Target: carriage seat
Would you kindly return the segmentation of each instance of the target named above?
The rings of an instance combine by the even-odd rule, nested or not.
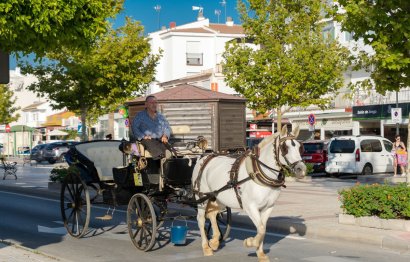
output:
[[[189,134],[190,132],[190,127],[187,125],[179,125],[177,126],[171,126],[171,133],[174,135],[182,135]],[[152,156],[149,151],[145,149],[145,148],[141,143],[137,141],[136,143],[139,151],[140,155],[145,157],[146,158],[152,158]],[[169,157],[167,156],[166,158],[169,158],[170,156]]]
[[[92,161],[99,177],[100,181],[104,181],[113,180],[113,171],[112,171],[114,167],[123,167],[124,163],[124,158],[123,154],[119,149],[120,141],[106,140],[108,141],[95,141],[87,143],[76,145],[77,150],[91,161]]]

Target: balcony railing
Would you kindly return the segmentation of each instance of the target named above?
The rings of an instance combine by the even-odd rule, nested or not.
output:
[[[352,102],[352,106],[377,105],[375,104],[391,104],[396,103],[396,92],[394,91],[389,91],[384,95],[379,94],[374,91],[366,91],[360,90],[362,91],[357,91],[353,96]],[[398,103],[410,102],[410,90],[406,89],[404,90],[397,91]]]

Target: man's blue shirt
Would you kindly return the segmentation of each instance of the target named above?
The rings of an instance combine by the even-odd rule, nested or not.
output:
[[[132,130],[135,137],[139,140],[143,139],[144,136],[150,136],[154,139],[159,139],[165,134],[169,139],[171,130],[168,122],[162,114],[158,112],[156,114],[156,118],[154,119],[151,118],[148,113],[146,109],[137,114],[133,121],[132,126]]]

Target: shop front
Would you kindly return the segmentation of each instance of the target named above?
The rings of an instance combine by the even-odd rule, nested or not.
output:
[[[403,141],[407,141],[408,133],[408,128],[410,107],[410,103],[399,103],[397,108],[401,108],[402,115],[401,116],[401,120],[397,123],[392,120],[392,109],[396,108],[396,104],[382,104],[378,105],[358,106],[353,107],[353,112],[352,119],[360,123],[360,134],[366,134],[379,135],[393,141],[396,134],[396,128],[398,128],[399,133],[401,136]]]

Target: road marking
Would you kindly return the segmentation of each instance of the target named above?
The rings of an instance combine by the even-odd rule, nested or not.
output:
[[[43,233],[56,234],[60,235],[64,235],[68,232],[67,231],[65,227],[62,227],[52,228],[38,225],[38,232]]]
[[[9,194],[14,195],[25,197],[28,197],[36,199],[60,203],[60,200],[51,199],[35,196],[17,193],[9,192],[4,191],[0,190],[1,193]],[[266,232],[266,235],[278,237],[291,239],[298,240],[304,240],[307,238],[301,237],[293,236],[275,233]],[[235,227],[231,227],[231,230],[241,231],[249,233],[253,233],[257,234],[255,230],[246,229]],[[91,207],[93,208],[103,210],[107,210],[107,207],[93,206]],[[116,212],[126,213],[127,211],[126,210],[116,209],[115,213]],[[193,221],[187,220],[187,222],[193,224],[197,224],[197,221]],[[179,208],[175,208],[173,209],[177,209]]]

